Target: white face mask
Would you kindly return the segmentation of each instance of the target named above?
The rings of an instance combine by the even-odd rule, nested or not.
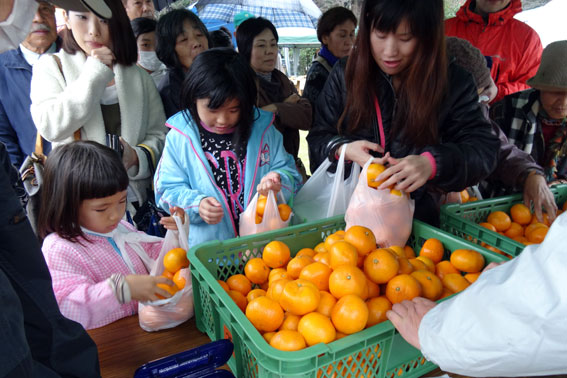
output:
[[[9,50],[17,48],[21,42],[25,40],[30,31],[32,22],[38,7],[38,3],[34,0],[15,0],[12,11],[6,20],[0,23],[0,53]]]
[[[139,51],[139,55],[138,64],[144,68],[152,72],[157,70],[161,67],[162,63],[158,58],[155,52],[156,51]]]

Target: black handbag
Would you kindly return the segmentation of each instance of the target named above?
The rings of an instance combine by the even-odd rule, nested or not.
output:
[[[149,164],[152,180],[151,188],[147,189],[147,200],[137,208],[136,213],[133,218],[134,223],[138,229],[145,232],[150,235],[161,237],[165,237],[166,230],[159,222],[160,218],[169,216],[168,213],[156,206],[153,188],[153,178],[155,171],[156,161],[153,152],[150,147],[143,144],[138,145],[145,154]]]

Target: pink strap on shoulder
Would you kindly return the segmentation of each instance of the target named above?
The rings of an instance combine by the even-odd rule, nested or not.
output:
[[[379,128],[380,142],[381,147],[385,150],[385,136],[382,118],[381,114],[381,110],[379,105],[378,100],[376,95],[374,95],[374,103],[377,116],[378,124]]]

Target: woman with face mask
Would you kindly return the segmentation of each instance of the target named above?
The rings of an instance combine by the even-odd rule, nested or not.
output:
[[[76,12],[68,10],[64,12],[65,28],[62,32],[62,49],[59,53],[41,58],[34,66],[31,87],[31,113],[39,133],[55,147],[78,139],[95,141],[107,145],[107,139],[115,140],[114,146],[121,153],[123,163],[128,172],[130,183],[128,202],[132,204],[131,210],[146,200],[148,190],[151,186],[152,165],[159,160],[165,139],[165,117],[162,104],[154,82],[144,70],[136,65],[137,57],[136,41],[124,8],[120,2],[104,0],[112,12],[112,18],[106,20],[89,11]]]
[[[156,52],[156,32],[157,23],[155,20],[144,17],[139,17],[130,22],[135,36],[138,50],[138,59],[137,64],[149,73],[157,86],[166,74],[166,67],[158,58]]]

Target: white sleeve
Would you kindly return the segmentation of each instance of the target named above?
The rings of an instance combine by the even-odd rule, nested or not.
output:
[[[546,375],[567,373],[567,245],[564,238],[567,231],[567,214],[563,214],[555,221],[542,245],[527,246],[520,256],[511,261],[482,274],[477,281],[466,290],[453,298],[438,305],[425,315],[419,329],[419,340],[424,356],[445,371],[476,377],[497,376],[517,376]]]
[[[33,121],[41,135],[46,139],[52,142],[60,142],[72,137],[74,132],[85,124],[90,118],[94,109],[100,106],[100,99],[105,88],[114,76],[113,71],[99,61],[91,57],[87,58],[77,79],[70,82],[66,80],[53,57],[46,55],[39,60],[33,67],[30,96],[32,103],[30,108]]]

